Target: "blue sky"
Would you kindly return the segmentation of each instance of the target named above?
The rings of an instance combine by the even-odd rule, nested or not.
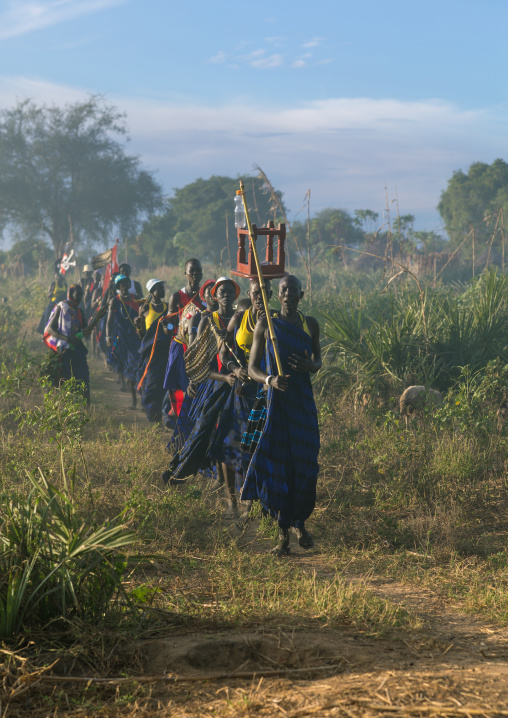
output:
[[[368,208],[383,214],[387,201],[394,212],[396,198],[400,212],[416,214],[418,229],[441,229],[436,206],[452,172],[476,161],[491,162],[498,157],[508,160],[506,123],[508,112],[506,77],[508,8],[507,0],[428,0],[424,3],[324,0],[310,2],[275,0],[254,3],[154,0],[0,0],[0,107],[5,108],[26,97],[59,104],[83,99],[87,93],[101,93],[127,114],[131,151],[139,155],[146,166],[156,172],[167,193],[198,178],[218,174],[237,176],[260,164],[275,186],[282,191],[293,218],[310,188],[312,212],[331,206],[351,210]]]

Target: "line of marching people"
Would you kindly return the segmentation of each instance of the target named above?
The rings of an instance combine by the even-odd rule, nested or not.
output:
[[[140,285],[131,280],[129,265],[121,265],[105,293],[100,287],[100,276],[91,276],[96,289],[72,284],[67,291],[67,299],[54,304],[43,334],[47,345],[59,355],[63,380],[74,376],[84,383],[89,398],[89,375],[83,338],[93,334],[109,365],[131,389],[132,408],[136,408],[138,391],[148,420],[174,429],[168,447],[173,455],[162,479],[170,487],[201,471],[218,468],[223,478],[230,513],[237,516],[239,496],[249,512],[253,500],[259,500],[265,513],[278,520],[279,540],[272,552],[281,557],[289,552],[291,527],[303,549],[315,545],[304,524],[314,509],[318,468],[319,430],[310,377],[322,367],[318,322],[297,309],[303,293],[299,279],[290,275],[281,278],[278,290],[280,310],[270,312],[284,374],[278,373],[259,281],[251,279],[247,297],[239,300],[240,286],[228,276],[203,282],[201,262],[192,258],[185,263],[185,285],[165,301],[165,282],[154,277],[146,283],[148,295],[143,299]],[[268,296],[272,295],[270,283],[266,281]]]
[[[303,293],[299,280],[289,274],[280,281],[278,293],[281,309],[272,313],[272,321],[284,374],[278,374],[259,281],[251,279],[247,300],[239,300],[240,286],[228,277],[205,283],[200,290],[206,309],[180,317],[180,342],[187,350],[170,349],[170,355],[178,356],[179,389],[186,383],[186,393],[176,413],[178,417],[173,435],[168,447],[174,451],[169,467],[162,476],[166,485],[172,486],[216,464],[223,472],[230,514],[238,514],[238,495],[246,505],[246,514],[254,500],[259,500],[263,511],[278,520],[279,540],[272,552],[278,556],[289,554],[290,529],[294,529],[301,547],[310,548],[315,544],[305,525],[315,506],[318,467],[319,429],[310,376],[322,367],[318,323],[313,317],[305,316],[297,309]],[[189,358],[192,353],[193,373],[204,376],[200,382],[191,381],[181,373],[190,368]],[[267,281],[269,297],[272,290]]]

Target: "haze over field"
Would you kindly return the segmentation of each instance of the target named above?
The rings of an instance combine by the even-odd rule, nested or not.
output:
[[[167,194],[201,176],[246,174],[257,162],[282,192],[293,218],[311,188],[313,212],[331,206],[352,210],[362,208],[383,212],[386,182],[390,201],[397,195],[401,212],[416,214],[416,228],[440,230],[441,222],[435,206],[453,171],[508,155],[505,128],[507,111],[504,72],[507,51],[503,36],[508,16],[508,6],[501,0],[429,2],[423,7],[395,1],[380,5],[371,0],[356,4],[326,0],[306,5],[262,0],[254,5],[226,2],[212,4],[199,0],[189,4],[153,0],[147,4],[134,0],[15,0],[0,3],[0,107],[5,108],[26,97],[59,104],[84,99],[88,93],[101,93],[127,113],[133,150],[151,170],[156,170]]]

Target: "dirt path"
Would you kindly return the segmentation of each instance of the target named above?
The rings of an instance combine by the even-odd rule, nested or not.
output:
[[[254,715],[315,716],[508,716],[508,630],[463,613],[449,601],[444,601],[430,590],[376,578],[353,576],[346,577],[352,582],[361,582],[378,595],[407,608],[422,619],[424,629],[417,634],[373,638],[367,631],[335,630],[253,633],[236,631],[211,634],[192,634],[184,631],[155,640],[134,641],[121,651],[118,657],[130,674],[153,678],[148,695],[138,701],[136,712],[111,712],[111,715],[220,716]],[[114,415],[120,424],[148,426],[143,410],[130,410],[130,393],[120,391],[114,374],[105,369],[102,360],[90,361],[93,405]],[[305,552],[292,537],[292,555],[286,560],[306,570],[334,574],[334,565],[317,551]],[[257,521],[247,526],[242,533],[230,524],[240,549],[252,552],[265,551],[274,541],[258,536]],[[177,675],[184,681],[168,684],[163,675]]]
[[[105,365],[102,355],[98,358],[94,358],[90,351],[89,358],[91,393],[91,405],[96,410],[106,410],[110,416],[114,417],[116,423],[128,426],[149,426],[141,404],[139,393],[137,399],[137,409],[133,410],[131,406],[132,402],[130,389],[127,387],[126,391],[121,391],[117,373],[109,370]]]
[[[155,683],[154,693],[168,708],[162,715],[215,715],[360,716],[396,715],[405,716],[508,716],[508,629],[496,627],[460,612],[428,591],[393,583],[366,582],[378,595],[396,602],[417,613],[424,621],[424,629],[417,635],[374,639],[365,632],[352,629],[270,633],[241,633],[175,635],[163,640],[137,642],[135,653],[145,675],[174,674],[192,679],[192,683],[168,688]],[[245,679],[234,678],[243,672]],[[354,582],[364,579],[349,577]]]

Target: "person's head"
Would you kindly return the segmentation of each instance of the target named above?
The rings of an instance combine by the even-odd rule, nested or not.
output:
[[[160,301],[165,295],[165,288],[164,281],[153,278],[146,283],[146,287],[148,291],[156,302]]]
[[[83,278],[86,279],[91,279],[92,277],[93,271],[93,267],[90,265],[85,265],[83,269]]]
[[[131,269],[130,265],[126,263],[122,263],[119,267],[120,273],[126,277],[130,279]]]
[[[212,296],[211,291],[215,284],[215,280],[209,279],[204,282],[201,287],[200,292],[200,296],[202,300],[206,303],[209,310],[214,311],[217,309],[218,305],[216,301]]]
[[[252,279],[250,282],[248,293],[250,299],[253,307],[256,313],[260,311],[264,311],[264,307],[262,293],[258,279]],[[265,280],[265,285],[268,299],[269,301],[272,295],[271,284],[270,280]]]
[[[196,290],[196,292],[199,287],[200,283],[202,279],[203,273],[201,264],[199,260],[193,258],[186,261],[185,266],[185,275],[189,283],[190,287]]]
[[[67,296],[68,300],[78,306],[83,297],[83,289],[81,285],[75,284],[69,285]]]
[[[234,301],[237,299],[241,291],[239,285],[234,281],[228,277],[219,277],[211,291],[212,297],[217,300],[219,306],[219,310],[226,314],[232,311]]]
[[[118,274],[115,279],[115,284],[121,295],[124,297],[128,296],[130,287],[130,279],[122,274]]]
[[[250,298],[246,297],[239,300],[238,299],[237,306],[237,311],[246,311],[251,307],[252,303]]]
[[[102,278],[102,274],[99,270],[95,270],[95,271],[93,275],[94,282],[97,284],[100,283],[100,282]]]
[[[280,280],[278,294],[278,298],[282,306],[288,310],[296,310],[299,302],[304,295],[300,281],[295,275],[287,275]]]

